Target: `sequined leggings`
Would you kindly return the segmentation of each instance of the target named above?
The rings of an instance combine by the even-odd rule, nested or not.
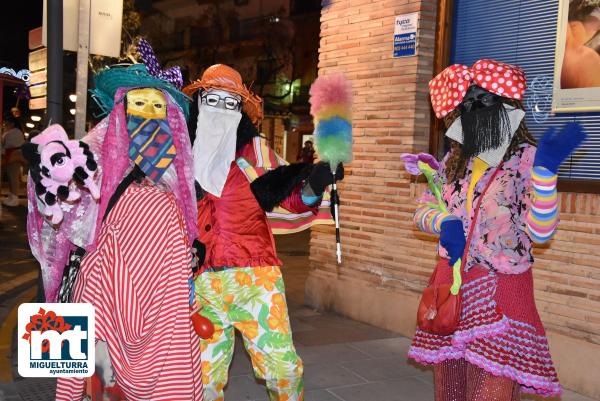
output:
[[[457,360],[448,360],[434,366],[435,401],[520,401],[520,388],[519,384],[505,377],[497,377],[474,365],[467,362],[463,359]]]

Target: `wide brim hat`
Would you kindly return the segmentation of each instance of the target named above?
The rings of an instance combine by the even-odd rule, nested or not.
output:
[[[95,88],[90,91],[94,100],[102,110],[103,114],[109,114],[113,109],[115,102],[114,96],[119,88],[126,88],[130,90],[138,88],[154,88],[164,90],[171,96],[181,109],[187,119],[189,116],[189,106],[191,99],[170,83],[166,81],[151,75],[144,64],[134,64],[130,65],[115,65],[107,68],[99,72],[94,78]]]
[[[201,90],[205,91],[212,90],[221,90],[236,94],[242,97],[242,110],[252,121],[256,126],[264,117],[262,104],[263,100],[258,96],[250,91],[243,83],[241,76],[238,71],[231,67],[223,64],[215,64],[204,71],[201,78],[195,81],[183,88],[183,92],[188,96],[193,96],[197,91]]]

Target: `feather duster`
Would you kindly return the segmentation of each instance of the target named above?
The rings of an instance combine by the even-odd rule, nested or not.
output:
[[[348,163],[352,161],[352,124],[351,117],[352,99],[351,84],[343,74],[336,74],[332,75],[319,77],[312,85],[310,91],[311,114],[313,115],[315,126],[315,137],[316,147],[321,160],[330,163],[333,173],[339,163]]]
[[[312,85],[310,91],[311,114],[313,115],[315,127],[315,139],[317,151],[321,160],[330,164],[333,180],[331,196],[333,207],[336,230],[336,250],[337,262],[341,264],[342,258],[339,216],[339,199],[337,194],[336,175],[337,166],[341,163],[348,163],[352,161],[352,126],[351,117],[352,101],[351,84],[343,74],[334,74],[334,75],[319,77]]]

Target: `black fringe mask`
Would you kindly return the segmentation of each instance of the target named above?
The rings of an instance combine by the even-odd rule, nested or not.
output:
[[[469,112],[465,112],[460,115],[463,133],[463,143],[461,149],[462,157],[469,158],[478,155],[486,151],[495,149],[501,146],[511,133],[510,123],[507,112],[502,102],[497,102],[496,104]]]

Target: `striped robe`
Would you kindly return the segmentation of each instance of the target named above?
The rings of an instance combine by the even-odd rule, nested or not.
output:
[[[202,400],[200,342],[192,327],[190,319],[190,248],[187,238],[184,219],[173,193],[163,191],[152,185],[132,184],[121,197],[102,226],[97,250],[87,255],[82,262],[80,273],[74,289],[74,302],[88,302],[96,307],[96,339],[107,343],[117,382],[128,400],[182,400]],[[57,400],[81,400],[84,389],[84,379],[72,378],[59,378],[56,395]]]

